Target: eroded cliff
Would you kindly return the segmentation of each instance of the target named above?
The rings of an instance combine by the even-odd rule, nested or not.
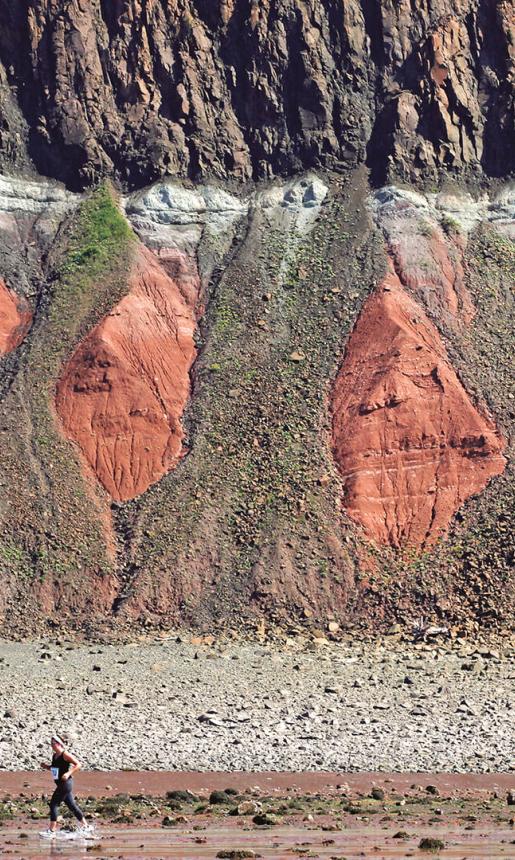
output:
[[[390,545],[421,548],[434,543],[448,527],[454,514],[467,498],[483,490],[491,477],[504,471],[505,461],[502,452],[504,445],[491,418],[478,413],[455,373],[439,334],[422,309],[405,291],[390,261],[389,272],[382,283],[366,302],[348,342],[344,360],[335,382],[332,398],[334,454],[344,482],[343,504],[349,515],[361,525],[371,540]]]
[[[481,623],[500,629],[507,626],[513,601],[511,513],[514,505],[512,359],[515,200],[511,186],[478,196],[455,189],[429,192],[391,186],[372,192],[364,168],[346,174],[312,173],[253,188],[165,180],[120,199],[106,186],[80,196],[47,182],[0,179],[0,243],[5,281],[34,308],[34,320],[21,345],[2,357],[0,516],[0,613],[4,633],[43,631],[55,623],[94,633],[144,627],[236,625],[263,617],[286,626],[295,618],[310,624],[385,624],[427,613],[462,630]]]
[[[448,172],[506,176],[514,168],[513,131],[513,9],[508,0],[458,0],[450,11],[448,2],[342,0],[155,0],[143,4],[138,0],[70,0],[0,0],[0,102],[4,121],[0,133],[0,165],[21,168],[32,162],[39,172],[64,180],[71,188],[82,188],[109,174],[131,187],[140,186],[166,174],[198,178],[208,176],[264,179],[313,166],[347,167],[368,161],[377,182],[393,175],[412,180]]]
[[[32,319],[32,313],[27,301],[17,296],[15,292],[7,288],[4,281],[0,278],[0,355],[8,353],[21,344],[30,327]]]
[[[83,340],[66,366],[57,387],[56,407],[67,436],[78,444],[92,471],[114,500],[127,500],[140,494],[177,464],[183,452],[184,433],[181,418],[190,393],[190,370],[196,353],[194,339],[198,276],[190,271],[195,263],[178,252],[174,260],[175,279],[169,277],[150,251],[143,249],[136,260],[128,284],[128,293]],[[186,287],[181,292],[181,275]]]

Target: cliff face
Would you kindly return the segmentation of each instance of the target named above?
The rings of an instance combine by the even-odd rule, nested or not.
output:
[[[0,0],[0,620],[2,632],[37,631],[58,623],[94,632],[106,627],[234,624],[261,616],[287,626],[292,618],[383,625],[423,614],[465,630],[482,623],[501,629],[510,624],[513,604],[513,374],[515,194],[508,176],[515,166],[513,119],[514,46],[512,4],[499,0],[436,0],[22,0]]]
[[[0,278],[0,355],[6,354],[16,348],[23,340],[31,324],[32,316],[28,305],[24,299],[20,299],[13,291],[8,289],[3,281]]]
[[[426,193],[389,186],[371,194],[365,170],[345,176],[312,174],[237,193],[211,184],[189,185],[170,179],[118,200],[104,187],[82,198],[46,184],[3,179],[0,201],[0,237],[5,275],[3,299],[11,350],[2,357],[0,516],[0,613],[4,633],[43,629],[54,620],[94,632],[107,627],[234,624],[261,615],[285,625],[294,616],[378,624],[426,613],[462,628],[479,623],[502,628],[508,623],[513,601],[511,513],[513,501],[513,408],[510,373],[513,302],[515,203],[510,187],[479,199],[458,190]],[[21,301],[31,323],[22,340],[16,309]]]
[[[0,130],[0,161],[6,168],[32,162],[39,172],[65,181],[71,188],[83,188],[107,173],[129,186],[140,186],[164,174],[264,179],[313,166],[348,167],[368,160],[376,180],[383,181],[391,174],[410,180],[446,171],[503,176],[514,168],[513,119],[514,44],[512,7],[508,0],[458,0],[451,10],[445,0],[413,4],[405,0],[259,0],[87,0],[0,0],[0,103],[3,121]]]

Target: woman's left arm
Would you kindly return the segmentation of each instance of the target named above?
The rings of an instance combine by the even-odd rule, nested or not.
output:
[[[81,764],[76,757],[72,754],[65,751],[63,753],[63,757],[67,762],[71,763],[72,767],[68,771],[62,778],[64,780],[70,779],[76,771],[77,771],[81,768]]]

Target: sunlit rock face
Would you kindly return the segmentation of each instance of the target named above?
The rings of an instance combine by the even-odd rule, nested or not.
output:
[[[434,0],[429,4],[390,0],[375,3],[356,0],[261,0],[254,2],[191,0],[142,4],[140,0],[65,3],[61,0],[2,0],[0,40],[0,109],[5,120],[0,139],[0,165],[34,163],[39,172],[59,178],[78,191],[109,174],[135,189],[167,175],[262,181],[314,167],[353,166],[367,161],[380,183],[393,173],[407,181],[436,176],[443,170],[505,177],[515,167],[512,142],[513,10],[509,0],[455,0]]]
[[[184,432],[181,419],[190,391],[189,373],[196,354],[193,337],[195,329],[195,304],[198,292],[198,278],[192,261],[179,252],[175,254],[174,277],[167,274],[150,250],[141,249],[132,273],[128,293],[84,339],[65,368],[57,388],[56,406],[65,434],[77,444],[97,479],[115,500],[126,500],[139,495],[176,465],[182,456]]]
[[[477,411],[451,365],[438,331],[421,308],[403,287],[390,261],[390,269],[383,282],[367,300],[346,347],[345,356],[334,385],[332,400],[332,427],[334,456],[344,482],[343,504],[348,515],[362,526],[367,536],[377,543],[420,548],[433,543],[447,528],[453,515],[466,499],[484,489],[489,480],[504,470],[503,442],[491,418]]]

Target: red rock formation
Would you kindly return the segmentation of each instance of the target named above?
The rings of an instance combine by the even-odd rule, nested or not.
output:
[[[57,389],[56,406],[66,435],[78,444],[89,465],[110,495],[117,500],[127,500],[142,493],[177,464],[182,455],[184,434],[181,424],[181,417],[190,392],[189,372],[196,354],[193,337],[195,328],[195,301],[198,295],[199,279],[194,290],[190,262],[178,252],[174,257],[174,280],[167,274],[150,251],[143,249],[140,254],[132,274],[129,292],[88,335],[78,348],[65,368]]]
[[[13,291],[8,289],[2,279],[0,279],[0,355],[4,355],[19,346],[24,339],[30,327],[32,320],[32,313],[26,300],[17,296]]]
[[[463,261],[466,244],[466,236],[455,229],[444,230],[431,211],[423,205],[423,198],[412,195],[412,199],[391,199],[379,210],[378,219],[387,240],[388,249],[403,285],[408,287],[430,312],[445,324],[454,328],[463,324],[468,325],[474,316],[475,309],[466,286]]]
[[[420,547],[433,543],[446,529],[454,513],[467,498],[481,491],[492,477],[504,470],[503,442],[492,421],[477,411],[453,370],[438,332],[420,306],[406,293],[392,266],[383,283],[367,301],[348,342],[344,360],[335,382],[332,401],[334,455],[344,480],[344,505],[349,515],[362,525],[368,536],[379,543]]]

